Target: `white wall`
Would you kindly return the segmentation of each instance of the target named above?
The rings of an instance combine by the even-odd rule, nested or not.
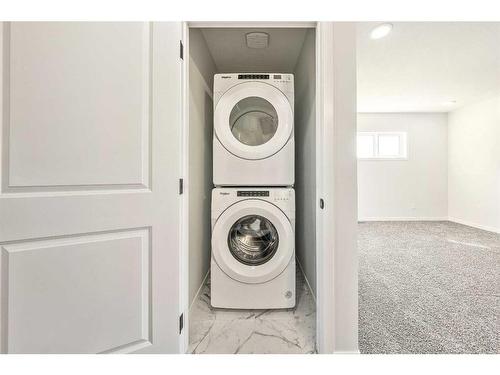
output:
[[[448,137],[449,141],[448,178],[448,203],[450,220],[492,231],[500,232],[500,97],[496,97],[463,107],[454,111],[449,114]]]
[[[295,154],[296,178],[295,184],[296,196],[296,255],[314,294],[316,291],[316,243],[315,239],[316,179],[315,170],[316,166],[315,151],[316,144],[315,119],[315,92],[316,88],[315,81],[315,29],[307,30],[303,46],[295,70],[295,140],[296,150]]]
[[[375,160],[371,161],[363,160],[358,160],[358,220],[446,220],[448,215],[447,200],[447,137],[447,113],[374,113],[372,114],[358,114],[358,131],[407,131],[408,149],[408,160]]]
[[[189,193],[189,300],[192,301],[201,285],[210,265],[211,224],[210,217],[212,178],[212,149],[213,109],[212,94],[213,76],[217,70],[207,47],[201,31],[197,29],[190,29],[189,48],[190,54],[189,71],[189,160],[188,177],[186,187]]]
[[[335,307],[333,332],[334,336],[334,352],[359,352],[358,343],[358,271],[357,236],[357,201],[356,197],[357,179],[357,171],[355,150],[356,134],[356,24],[351,22],[335,22],[333,28],[333,101],[324,103],[324,105],[332,104],[333,116],[333,141],[328,145],[333,147],[334,161],[333,175],[334,179],[333,194],[330,199],[326,196],[326,204],[334,206],[334,218],[329,224],[333,227],[331,232],[329,227],[324,227],[324,235],[334,237],[333,255],[334,295],[333,303]]]

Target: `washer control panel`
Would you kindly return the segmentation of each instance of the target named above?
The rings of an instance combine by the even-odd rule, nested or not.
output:
[[[291,199],[291,194],[290,190],[277,190],[273,192],[274,200],[275,201],[287,201]]]

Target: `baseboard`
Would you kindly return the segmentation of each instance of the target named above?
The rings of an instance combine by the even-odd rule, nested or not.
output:
[[[355,351],[334,351],[333,355],[334,354],[339,355],[358,355],[362,353],[358,350],[353,350]]]
[[[495,233],[499,233],[500,235],[500,228],[491,227],[478,224],[464,220],[452,217],[448,217],[448,221],[460,224],[479,229]]]
[[[464,225],[483,230],[495,233],[500,233],[500,228],[490,227],[492,226],[486,226],[468,221],[460,219],[453,217],[360,217],[357,222],[374,222],[378,221],[382,222],[391,221],[448,221]]]
[[[203,279],[201,284],[195,295],[193,299],[190,303],[188,311],[191,312],[192,307],[194,303],[198,298],[203,288],[210,273],[210,267]]]
[[[305,282],[306,280],[306,284],[309,289],[314,301],[315,305],[317,304],[316,301],[316,297],[314,292],[307,278],[306,273],[305,273],[303,268],[300,262],[296,256],[296,262],[298,265],[301,271],[304,276]]]
[[[448,217],[360,217],[359,219],[358,217],[358,222],[367,221],[448,221]]]

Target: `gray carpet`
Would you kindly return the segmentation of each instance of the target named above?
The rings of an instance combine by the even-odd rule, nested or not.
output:
[[[500,353],[500,235],[449,222],[368,222],[359,224],[359,344],[361,353]]]

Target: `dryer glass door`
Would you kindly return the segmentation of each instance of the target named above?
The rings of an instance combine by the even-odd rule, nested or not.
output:
[[[259,82],[250,82],[236,85],[227,91],[216,104],[214,116],[214,123],[215,135],[224,148],[235,156],[249,160],[265,159],[279,152],[289,141],[293,132],[293,113],[291,105],[286,96],[278,89],[270,85]]]
[[[270,102],[260,97],[248,97],[239,101],[233,108],[230,114],[229,121],[232,133],[236,139],[246,145],[253,146],[261,145],[269,141],[274,135],[278,127],[278,116],[276,110]]]
[[[228,236],[228,244],[231,254],[239,261],[248,265],[260,265],[265,263],[271,259],[278,249],[279,241],[278,233],[274,225],[269,220],[262,216],[258,215],[247,215],[237,220],[230,229]]]

